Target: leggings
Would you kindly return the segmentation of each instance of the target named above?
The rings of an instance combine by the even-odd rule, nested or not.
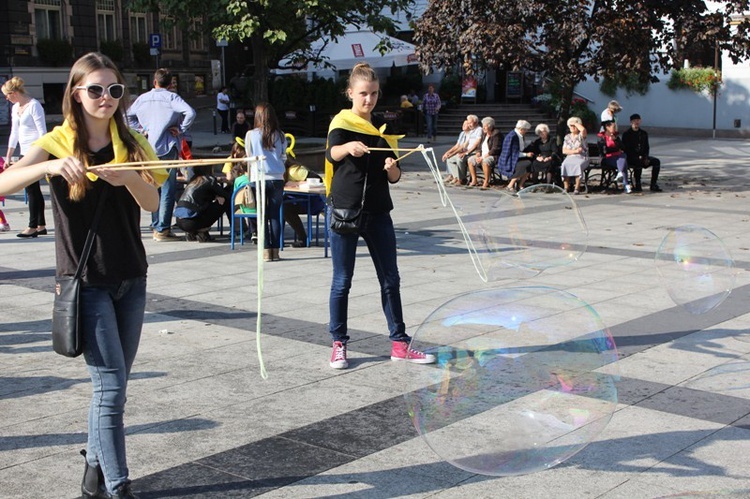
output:
[[[28,227],[34,229],[40,226],[46,226],[44,212],[45,208],[45,204],[39,181],[37,181],[25,188],[28,200],[29,212],[29,220]]]

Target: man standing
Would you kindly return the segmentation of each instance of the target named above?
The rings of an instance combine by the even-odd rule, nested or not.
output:
[[[231,99],[227,92],[227,87],[223,86],[217,96],[217,101],[216,105],[217,111],[220,116],[221,120],[221,133],[229,133],[229,123],[228,119]]]
[[[128,122],[131,127],[144,133],[160,160],[172,160],[177,159],[181,144],[181,135],[187,132],[195,118],[195,110],[176,93],[168,91],[173,77],[168,69],[160,68],[154,74],[153,89],[139,96],[127,111]],[[160,189],[160,209],[152,214],[153,237],[155,241],[173,240],[178,238],[170,231],[177,186],[177,168],[171,168],[169,176]]]
[[[430,143],[434,142],[437,132],[437,120],[441,105],[441,101],[439,96],[435,91],[434,85],[429,84],[427,93],[426,93],[422,101],[422,109],[425,116],[427,139]]]
[[[641,179],[642,169],[652,167],[652,171],[650,185],[650,191],[655,192],[663,192],[657,183],[660,170],[660,159],[649,156],[650,150],[648,135],[646,131],[640,128],[641,118],[640,114],[634,114],[630,116],[631,127],[623,133],[622,139],[627,159],[628,165],[633,168],[634,176],[634,192],[642,192]]]

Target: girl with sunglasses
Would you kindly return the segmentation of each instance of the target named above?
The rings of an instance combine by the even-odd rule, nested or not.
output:
[[[145,310],[147,260],[140,233],[141,209],[155,211],[159,202],[157,183],[167,177],[165,170],[129,171],[90,168],[107,163],[157,160],[155,154],[146,140],[127,127],[120,104],[122,100],[128,102],[123,77],[110,59],[98,53],[89,53],[76,61],[71,70],[62,103],[65,122],[35,142],[15,168],[0,175],[0,195],[14,192],[46,176],[49,180],[56,233],[55,244],[58,277],[74,275],[92,219],[102,197],[101,216],[90,257],[86,263],[80,297],[80,313],[84,343],[84,358],[92,381],[93,391],[88,420],[88,440],[82,490],[83,498],[133,498],[126,459],[123,417],[128,379],[139,343]]]
[[[7,169],[14,166],[11,160],[18,145],[22,154],[27,154],[33,142],[47,132],[44,110],[39,101],[33,98],[26,92],[24,80],[18,77],[14,77],[3,84],[2,91],[8,101],[12,103],[12,124],[5,164]],[[45,204],[39,180],[25,187],[29,208],[29,220],[28,227],[16,235],[21,238],[33,238],[47,234],[45,215]]]

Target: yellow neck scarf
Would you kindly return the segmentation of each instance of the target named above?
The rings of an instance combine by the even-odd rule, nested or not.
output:
[[[57,127],[33,143],[57,158],[66,158],[74,155],[76,133],[66,119],[62,125]],[[115,121],[111,118],[109,126],[115,158],[109,163],[124,163],[129,161],[128,152],[126,147],[119,135]],[[144,151],[149,160],[157,161],[158,159],[153,149],[146,139],[135,131],[129,130]],[[166,180],[169,174],[166,169],[150,170],[155,180],[159,186]],[[86,176],[92,181],[96,181],[99,177],[90,171]]]
[[[357,115],[352,110],[343,110],[333,118],[329,127],[329,132],[338,128],[358,133],[382,137],[392,149],[396,150],[398,147],[398,140],[404,137],[404,135],[389,135],[384,133],[386,128],[385,124],[378,129],[372,123]],[[325,174],[324,181],[326,188],[326,194],[330,193],[331,183],[333,176],[333,164],[326,159],[325,166]],[[325,148],[328,149],[328,143]]]

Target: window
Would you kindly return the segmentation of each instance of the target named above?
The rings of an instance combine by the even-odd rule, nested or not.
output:
[[[161,28],[163,35],[162,39],[163,45],[163,49],[168,50],[176,50],[180,41],[180,34],[177,28],[176,24],[172,18],[164,18]]]
[[[146,15],[144,14],[131,14],[130,21],[130,32],[131,42],[136,43],[138,42],[143,43],[149,43]]]
[[[34,17],[37,39],[61,39],[61,0],[38,0],[34,2],[35,6],[34,11]]]
[[[97,10],[97,29],[99,41],[115,41],[118,37],[115,28],[115,0],[97,0],[96,4]]]
[[[202,21],[194,19],[191,24],[190,30],[191,34],[190,41],[190,49],[193,51],[201,51],[205,50],[204,39],[204,35],[201,30],[202,28]]]

